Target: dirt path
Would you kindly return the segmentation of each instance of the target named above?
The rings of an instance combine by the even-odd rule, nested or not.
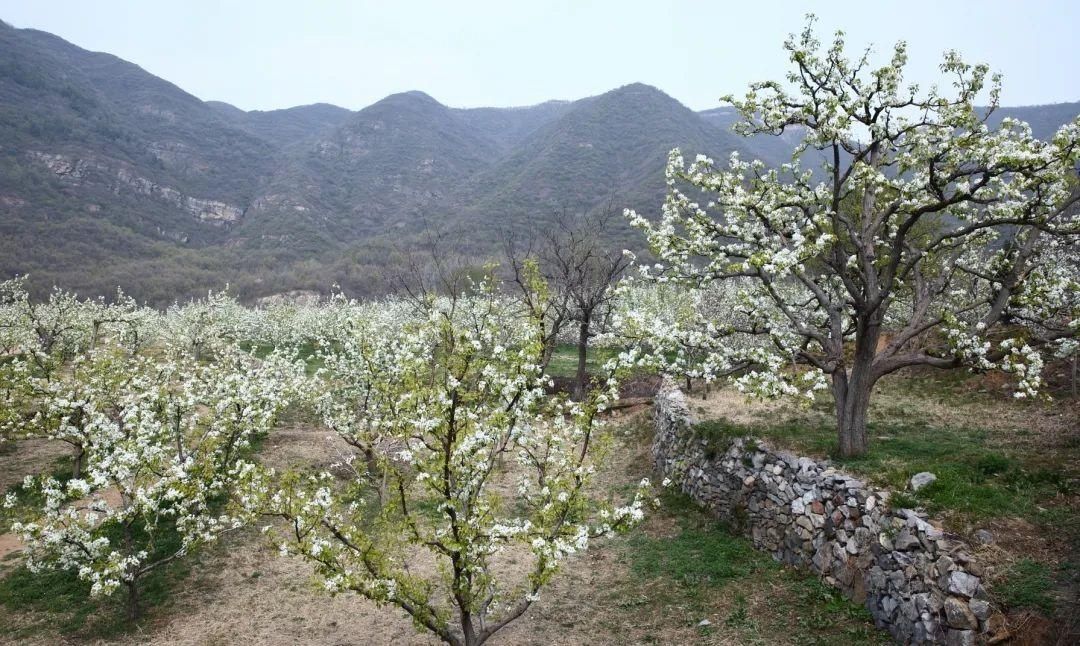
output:
[[[13,534],[8,533],[6,534],[0,534],[0,562],[6,561],[10,555],[22,549],[22,542]],[[2,573],[3,569],[0,569],[0,573]]]
[[[803,620],[799,610],[804,604],[777,570],[751,571],[727,584],[710,587],[705,595],[695,588],[680,587],[674,579],[640,574],[635,556],[635,540],[666,546],[679,536],[686,517],[659,509],[630,535],[595,542],[587,552],[571,556],[529,610],[488,642],[496,646],[590,646],[597,645],[786,643]],[[331,596],[320,590],[309,563],[293,557],[283,557],[256,528],[248,528],[191,557],[191,573],[176,583],[166,603],[149,609],[140,625],[124,636],[97,643],[191,645],[243,644],[277,646],[309,643],[320,646],[373,645],[432,645],[438,642],[417,631],[406,613],[393,607],[381,607],[353,593]],[[598,492],[627,492],[650,471],[648,412],[622,413],[603,468],[597,475]],[[300,465],[330,468],[348,447],[328,432],[287,424],[273,432],[262,447],[262,461],[277,468]],[[31,610],[6,610],[0,617],[0,644],[10,634],[12,644],[70,644],[75,637]],[[522,575],[528,566],[528,555],[504,551],[496,566],[500,572]]]
[[[436,642],[422,640],[402,613],[380,608],[356,595],[331,596],[318,590],[313,579],[311,566],[297,558],[283,558],[255,531],[231,538],[214,557],[206,560],[175,594],[167,615],[142,628],[144,633],[131,636],[118,642],[124,644],[255,644],[276,645],[307,644],[333,646],[352,644],[390,645],[395,644],[432,644]]]
[[[179,645],[232,644],[345,646],[350,645],[390,646],[403,645],[427,646],[441,643],[416,631],[406,613],[393,607],[381,607],[355,594],[329,595],[319,590],[313,579],[311,566],[297,558],[280,556],[253,532],[236,537],[224,546],[225,553],[206,560],[174,596],[167,614],[143,626],[141,632],[113,643],[122,644],[160,644]],[[490,641],[495,646],[564,644],[568,646],[623,643],[619,631],[613,631],[612,623],[624,623],[627,635],[635,632],[635,625],[646,628],[664,618],[612,618],[620,612],[609,596],[626,581],[627,572],[609,545],[574,558],[528,613]]]

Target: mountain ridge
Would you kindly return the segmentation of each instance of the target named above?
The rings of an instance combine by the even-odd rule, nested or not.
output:
[[[734,151],[775,164],[787,162],[798,136],[743,138],[732,133],[730,107],[696,112],[653,86],[635,82],[595,96],[516,107],[450,108],[421,90],[396,93],[356,111],[325,103],[249,112],[220,101],[202,101],[177,86],[111,54],[87,51],[49,33],[0,25],[0,273],[4,277],[30,273],[30,287],[38,296],[56,284],[90,295],[110,295],[118,285],[139,298],[160,305],[228,284],[245,300],[296,289],[326,290],[336,283],[352,295],[374,294],[385,288],[384,273],[395,257],[435,228],[445,240],[464,239],[467,252],[479,262],[495,253],[501,236],[544,228],[553,212],[631,207],[645,213],[658,211],[664,192],[663,168],[670,148],[722,158]],[[1080,103],[1000,109],[993,119],[1023,114],[1041,131],[1080,109]],[[644,242],[626,227],[617,227],[609,243],[639,249]]]

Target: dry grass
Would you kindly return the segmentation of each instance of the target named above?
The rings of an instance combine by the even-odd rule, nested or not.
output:
[[[760,574],[736,579],[703,595],[676,585],[668,578],[643,578],[634,571],[634,541],[658,541],[661,546],[679,534],[689,512],[697,524],[712,522],[698,512],[663,510],[653,514],[637,534],[599,541],[587,552],[569,558],[561,572],[527,613],[490,642],[499,645],[673,644],[786,643],[803,620],[798,607],[806,605],[793,591],[791,574],[774,565]],[[253,529],[230,536],[195,558],[191,573],[178,584],[166,604],[150,609],[138,628],[109,642],[120,644],[407,644],[428,645],[436,642],[416,631],[405,613],[393,607],[380,607],[354,594],[331,596],[318,590],[310,565],[294,557],[280,557],[264,536]],[[640,478],[650,474],[648,409],[620,413],[614,439],[606,449],[606,467],[596,476],[597,493],[629,491]],[[298,466],[329,468],[349,448],[333,434],[292,422],[272,433],[259,454],[266,464],[279,468]],[[72,638],[38,617],[0,607],[0,642],[5,632],[23,628],[17,643],[50,644],[67,642]],[[495,566],[503,573],[522,578],[529,565],[528,557],[510,553]],[[31,465],[40,463],[31,456],[0,456],[0,470],[10,464]],[[707,627],[697,626],[704,619],[713,623]]]
[[[43,439],[26,439],[13,441],[0,445],[0,492],[3,492],[21,483],[26,475],[35,475],[46,470],[58,460],[73,454],[70,445],[62,442]]]

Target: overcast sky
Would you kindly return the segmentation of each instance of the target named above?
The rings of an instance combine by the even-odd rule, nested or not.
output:
[[[425,2],[307,1],[264,0],[257,2],[94,0],[0,0],[0,18],[14,25],[50,31],[82,47],[118,55],[204,99],[226,101],[244,109],[271,109],[324,101],[357,110],[393,92],[419,89],[454,107],[529,105],[549,99],[576,99],[639,80],[658,87],[695,109],[715,107],[721,94],[742,92],[750,80],[781,79],[788,66],[780,46],[787,33],[801,29],[808,8],[819,16],[823,40],[837,27],[846,31],[851,46],[875,43],[883,58],[897,39],[908,40],[911,57],[908,78],[924,84],[934,83],[941,52],[954,47],[970,61],[984,61],[1006,76],[1002,103],[1020,105],[1080,100],[1080,68],[1077,64],[1076,30],[1080,23],[1080,2],[1075,0],[889,1],[662,2],[565,0],[544,2],[446,0]]]

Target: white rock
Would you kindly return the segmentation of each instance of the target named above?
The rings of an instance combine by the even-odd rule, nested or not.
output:
[[[920,472],[911,477],[910,484],[912,491],[918,491],[928,485],[936,481],[937,479],[936,475],[930,472]]]
[[[957,570],[950,573],[947,584],[947,588],[950,593],[963,595],[969,598],[974,596],[977,590],[979,583],[979,578],[965,572]]]

